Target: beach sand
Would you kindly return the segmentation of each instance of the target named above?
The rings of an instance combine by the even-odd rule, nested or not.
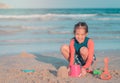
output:
[[[101,52],[96,52],[98,56],[97,57],[97,61],[95,65],[93,65],[95,69],[99,69],[98,68],[102,70],[104,66],[104,64],[103,60],[105,56],[109,55],[109,71],[112,76],[112,79],[108,80],[101,80],[99,77],[89,73],[84,77],[78,78],[72,78],[66,75],[66,71],[67,71],[65,67],[67,67],[67,63],[68,64],[62,56],[62,55],[58,53],[54,53],[38,54],[33,53],[33,54],[25,52],[23,52],[17,55],[1,56],[0,59],[0,83],[97,83],[119,83],[120,81],[120,68],[119,63],[120,65],[119,51],[99,51]],[[31,70],[35,70],[35,72],[30,72],[28,73],[21,71],[26,69]],[[61,68],[63,69],[60,69]]]

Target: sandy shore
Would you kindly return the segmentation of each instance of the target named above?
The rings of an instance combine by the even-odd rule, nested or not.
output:
[[[62,54],[53,53],[43,54],[45,55],[39,54],[32,53],[34,54],[32,54],[24,52],[20,54],[16,55],[2,56],[0,58],[0,83],[94,83],[92,82],[97,83],[119,83],[120,81],[120,68],[119,64],[120,64],[119,52],[116,53],[116,51],[108,51],[103,52],[104,51],[100,52],[96,52],[98,56],[97,59],[96,65],[94,65],[95,70],[96,69],[98,68],[103,69],[104,65],[103,61],[104,57],[108,55],[110,61],[109,66],[109,70],[112,76],[112,79],[110,80],[102,80],[97,76],[92,75],[94,74],[89,74],[89,73],[84,77],[79,78],[75,78],[67,77],[65,70],[63,72],[64,76],[62,76],[56,74],[59,73],[60,73],[59,68],[62,66],[67,66],[68,63],[65,61],[61,55]],[[36,72],[26,73],[21,70],[26,70],[24,69],[35,70],[35,71]],[[65,75],[66,75],[66,77],[64,77]]]

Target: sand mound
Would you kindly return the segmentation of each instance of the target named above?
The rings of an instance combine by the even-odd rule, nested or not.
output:
[[[26,52],[22,52],[20,55],[21,57],[26,58],[35,58],[35,56]]]
[[[62,66],[58,69],[57,74],[57,76],[63,78],[68,78],[68,72],[67,67],[63,66]]]

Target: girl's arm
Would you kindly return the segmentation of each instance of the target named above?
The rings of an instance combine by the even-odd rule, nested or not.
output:
[[[69,66],[73,65],[74,63],[74,57],[75,51],[74,44],[74,40],[73,38],[70,42],[70,47],[69,45],[70,51],[70,61]]]
[[[90,67],[91,64],[93,60],[94,50],[94,43],[92,39],[89,39],[88,44],[88,58],[85,65],[84,64],[83,68],[87,68]]]

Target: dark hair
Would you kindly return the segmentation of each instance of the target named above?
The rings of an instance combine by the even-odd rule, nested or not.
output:
[[[84,22],[77,22],[79,23],[75,24],[73,33],[75,34],[76,33],[76,29],[81,28],[80,26],[85,27],[84,30],[85,28],[86,33],[88,33],[88,25]]]

